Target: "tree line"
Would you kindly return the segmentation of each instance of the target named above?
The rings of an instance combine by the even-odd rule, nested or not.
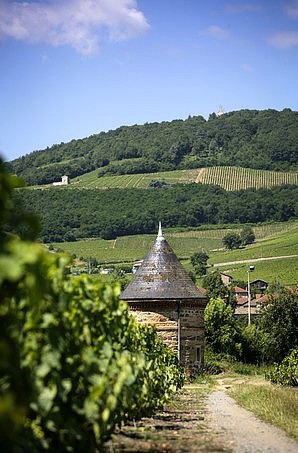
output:
[[[298,166],[298,112],[287,109],[280,111],[270,109],[261,111],[255,110],[240,110],[217,116],[213,112],[206,121],[202,116],[190,116],[185,120],[174,120],[170,122],[148,123],[143,125],[123,126],[117,129],[93,135],[87,138],[56,144],[46,149],[32,152],[9,163],[10,170],[25,179],[28,185],[44,184],[60,180],[64,173],[72,178],[98,168],[99,177],[106,174],[113,175],[119,174],[140,173],[211,166],[233,165],[258,169],[283,170],[290,170]]]
[[[44,190],[24,189],[17,191],[15,195],[19,204],[23,203],[28,212],[33,212],[39,215],[41,223],[41,230],[40,237],[45,242],[75,241],[76,239],[94,237],[106,239],[112,239],[123,235],[155,233],[158,221],[162,221],[164,227],[195,227],[205,224],[253,223],[268,221],[285,221],[297,217],[298,209],[297,201],[298,197],[298,186],[281,186],[270,189],[252,189],[229,192],[217,186],[198,184],[193,184],[181,184],[151,189],[111,189],[107,190],[87,189],[52,188]]]

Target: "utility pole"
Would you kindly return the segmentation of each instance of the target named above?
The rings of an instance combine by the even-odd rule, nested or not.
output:
[[[250,282],[250,271],[251,273],[254,269],[254,266],[249,266],[249,268],[247,272],[248,276],[248,325],[252,324],[251,323],[251,299]]]

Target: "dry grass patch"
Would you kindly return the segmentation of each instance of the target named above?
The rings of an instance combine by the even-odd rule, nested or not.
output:
[[[250,379],[244,383],[232,385],[228,390],[229,395],[235,399],[242,407],[251,411],[262,420],[282,429],[291,437],[298,440],[298,389],[289,387],[274,385],[264,380],[256,379]]]

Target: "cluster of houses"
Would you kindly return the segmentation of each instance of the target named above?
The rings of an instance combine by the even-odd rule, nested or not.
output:
[[[248,309],[252,318],[256,316],[260,313],[260,308],[264,303],[268,301],[268,295],[265,293],[268,287],[268,282],[261,279],[257,279],[250,282],[249,287],[243,288],[238,286],[234,286],[235,297],[236,301],[235,314],[238,317],[248,316]],[[232,277],[222,272],[221,276],[223,283],[228,286],[232,285]]]

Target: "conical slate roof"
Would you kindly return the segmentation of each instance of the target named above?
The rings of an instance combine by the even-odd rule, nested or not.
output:
[[[127,287],[122,293],[120,297],[123,300],[144,300],[195,299],[204,298],[204,296],[198,289],[180,263],[172,249],[164,238],[161,229],[159,225],[159,231],[156,239],[148,254],[140,267]]]

